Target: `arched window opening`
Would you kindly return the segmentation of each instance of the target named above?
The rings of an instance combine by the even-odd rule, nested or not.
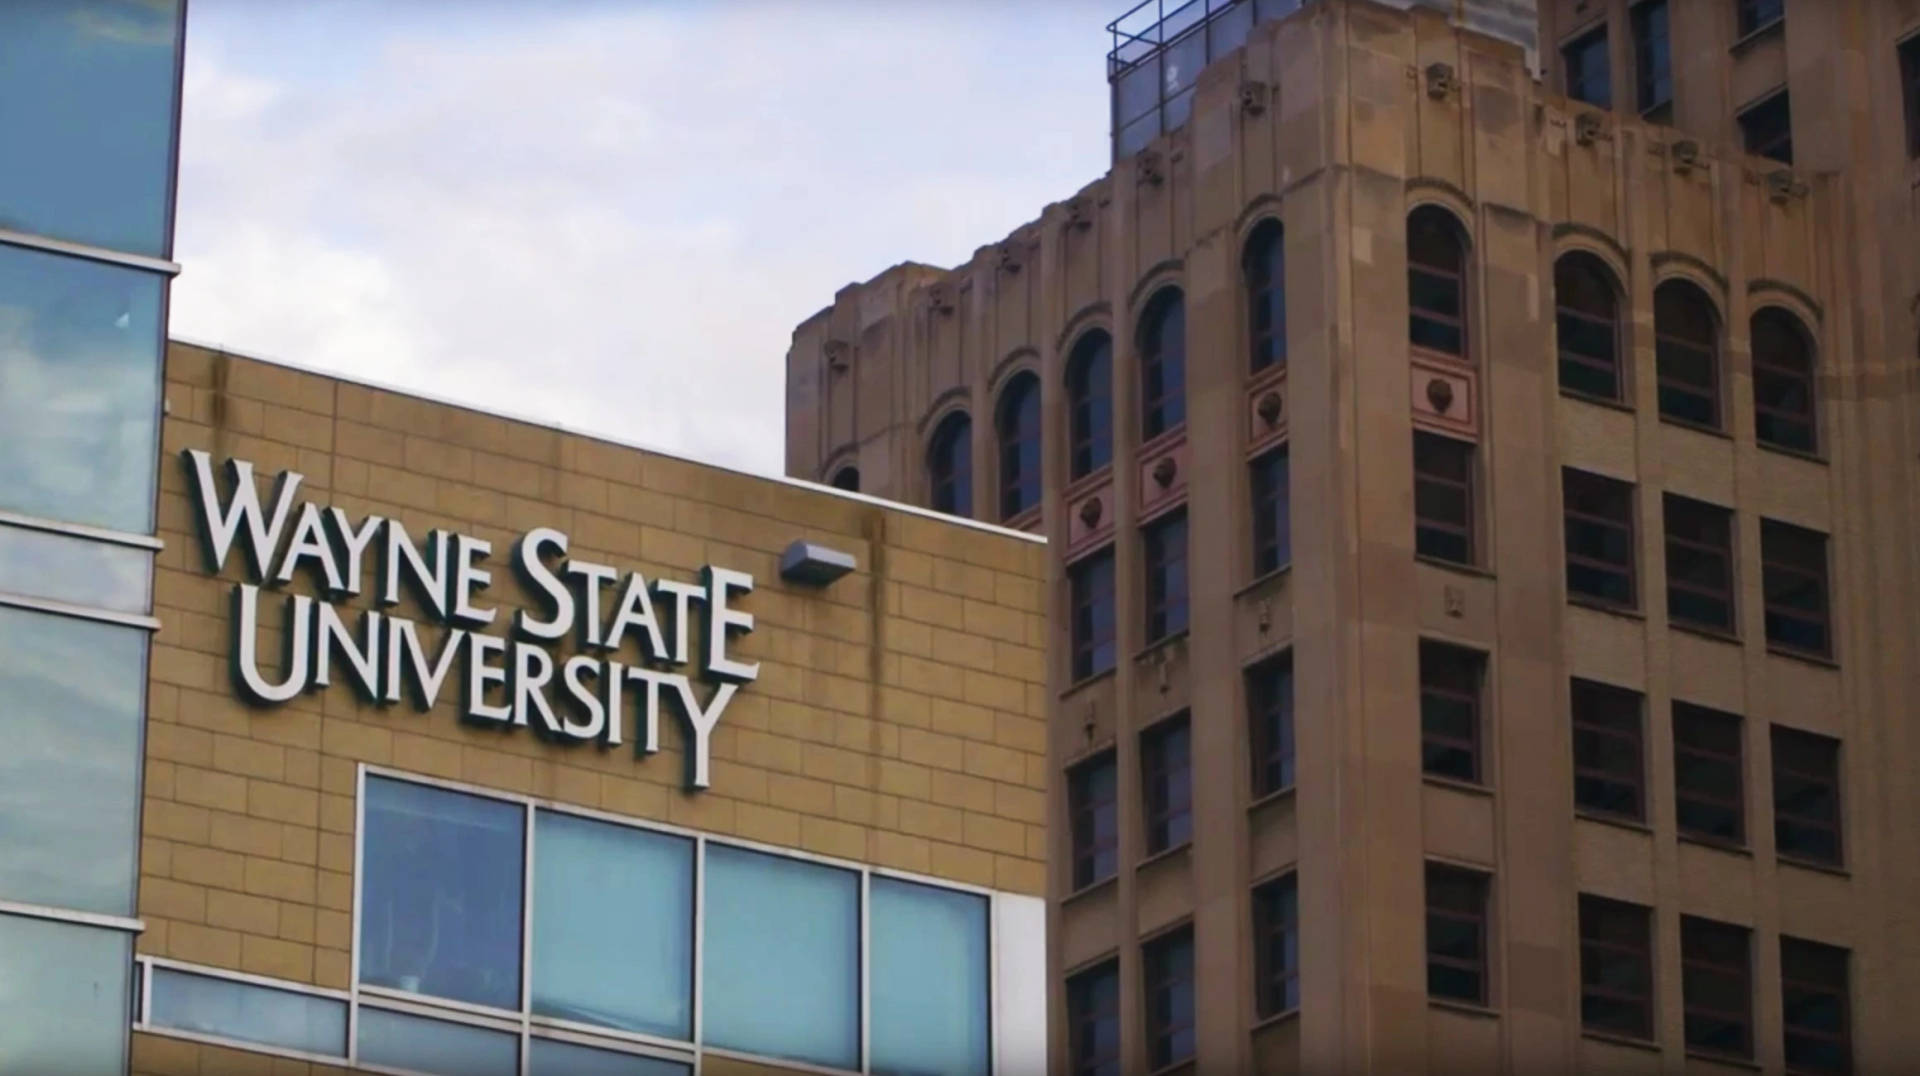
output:
[[[837,489],[854,492],[858,492],[860,488],[860,476],[858,468],[853,466],[844,466],[834,473],[830,484]]]
[[[1663,419],[1718,430],[1722,425],[1718,345],[1719,323],[1713,305],[1701,289],[1688,281],[1676,279],[1659,284],[1654,295],[1657,380],[1660,413]]]
[[[1161,289],[1150,301],[1140,322],[1138,343],[1142,369],[1142,440],[1149,441],[1184,424],[1185,353],[1183,293],[1177,288]]]
[[[1760,443],[1799,452],[1811,453],[1817,450],[1814,379],[1814,352],[1809,332],[1796,316],[1778,307],[1765,307],[1751,317],[1751,337],[1756,436]]]
[[[1619,292],[1612,275],[1598,258],[1582,251],[1563,255],[1555,265],[1555,295],[1559,377],[1562,391],[1616,403],[1624,399],[1624,382],[1619,350]]]
[[[964,517],[972,516],[971,426],[969,417],[962,411],[949,416],[940,423],[932,440],[929,456],[931,507],[937,511]]]
[[[1287,331],[1285,292],[1284,237],[1283,227],[1278,221],[1266,220],[1256,227],[1250,236],[1243,254],[1243,270],[1249,322],[1250,370],[1255,373],[1285,363],[1287,354]]]
[[[1066,379],[1069,409],[1069,478],[1076,481],[1110,463],[1112,449],[1111,366],[1112,345],[1110,335],[1100,329],[1083,335],[1071,350]]]
[[[1011,519],[1039,505],[1041,492],[1041,395],[1038,379],[1032,373],[1023,373],[1016,376],[1003,391],[996,418],[999,451],[1000,505],[1002,520]]]
[[[1449,212],[1433,206],[1422,206],[1409,215],[1407,239],[1409,284],[1410,341],[1415,347],[1463,358],[1468,355],[1467,341],[1465,268],[1466,264],[1464,235],[1458,221]]]

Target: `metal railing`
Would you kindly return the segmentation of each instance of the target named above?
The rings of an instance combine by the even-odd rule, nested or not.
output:
[[[1303,0],[1144,0],[1106,26],[1113,42],[1108,56],[1114,160],[1130,157],[1161,134],[1184,125],[1191,113],[1193,89],[1201,69],[1243,45],[1254,25],[1279,18],[1301,8]]]

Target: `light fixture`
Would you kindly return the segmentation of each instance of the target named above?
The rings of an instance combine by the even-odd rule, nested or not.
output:
[[[811,586],[827,586],[855,569],[855,560],[853,555],[804,540],[796,540],[787,547],[780,561],[780,575],[783,580]]]

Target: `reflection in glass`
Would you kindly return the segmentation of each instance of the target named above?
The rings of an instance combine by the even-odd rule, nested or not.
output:
[[[361,899],[361,982],[505,1009],[520,1009],[520,959],[523,885],[524,813],[517,805],[399,781],[370,777],[366,783],[364,858]]]
[[[125,1072],[132,962],[130,935],[102,928],[0,915],[0,1069],[0,1073],[81,1074]]]
[[[0,772],[0,899],[119,915],[133,915],[142,706],[147,638],[146,631],[0,606]]]
[[[689,840],[542,810],[536,814],[532,956],[533,1014],[680,1039],[691,1039],[693,895],[693,845]]]
[[[691,1076],[691,1065],[665,1059],[597,1049],[572,1043],[534,1037],[530,1042],[529,1061],[529,1076]]]
[[[986,1074],[989,1070],[988,909],[985,897],[875,876],[870,883],[870,1045],[873,1071],[880,1073]]]
[[[859,1065],[860,1011],[860,973],[859,876],[852,872],[710,843],[706,857],[703,1039],[707,1045],[843,1068]]]
[[[154,257],[165,256],[179,41],[179,0],[14,0],[0,5],[0,144],[7,147],[7,166],[0,169],[0,227]]]
[[[0,524],[0,593],[58,601],[74,605],[131,614],[143,614],[148,611],[149,575],[153,554],[147,550],[50,532]]]
[[[362,1006],[358,1015],[358,1058],[359,1062],[443,1076],[516,1076],[518,1069],[519,1035],[512,1033],[418,1017]]]
[[[152,975],[152,1012],[148,1021],[154,1026],[211,1035],[321,1055],[345,1057],[348,1009],[345,1001],[225,979],[198,975],[156,966]]]
[[[160,368],[162,278],[154,273],[0,244],[0,510],[142,534],[151,530]],[[0,206],[8,205],[5,177],[16,169],[0,167]],[[0,72],[6,69],[9,46],[0,32]],[[0,117],[6,114],[6,75],[0,75]],[[0,15],[0,25],[15,16]]]

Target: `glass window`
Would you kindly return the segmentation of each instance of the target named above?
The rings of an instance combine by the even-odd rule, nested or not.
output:
[[[1410,340],[1414,347],[1463,358],[1468,356],[1465,305],[1465,243],[1456,218],[1442,209],[1425,205],[1409,215],[1407,244],[1409,281]]]
[[[1782,935],[1780,947],[1785,1060],[1789,1073],[1846,1073],[1851,1071],[1849,956],[1848,950]]]
[[[1474,563],[1475,506],[1473,444],[1417,431],[1413,434],[1416,526],[1416,555],[1462,564]]]
[[[515,1033],[437,1020],[362,1006],[358,1013],[358,1058],[360,1062],[444,1076],[517,1076],[520,1038]]]
[[[1742,725],[1740,717],[1677,701],[1672,706],[1677,821],[1680,834],[1697,839],[1736,845],[1744,843],[1744,813]]]
[[[1741,37],[1767,27],[1784,18],[1784,0],[1737,0],[1737,32]]]
[[[131,936],[121,932],[64,923],[0,915],[0,1042],[0,1073],[125,1073],[132,971]]]
[[[1284,235],[1279,221],[1267,220],[1254,229],[1243,253],[1243,274],[1249,317],[1250,366],[1254,373],[1286,362],[1287,334],[1285,288]],[[1240,4],[1235,10],[1245,10],[1252,5]]]
[[[1078,764],[1068,772],[1068,791],[1073,861],[1073,889],[1078,890],[1112,877],[1117,869],[1116,768],[1113,754],[1109,752]]]
[[[1419,652],[1423,772],[1467,782],[1481,782],[1479,707],[1484,658],[1476,652],[1432,642],[1421,642]]]
[[[1039,505],[1041,491],[1041,395],[1037,376],[1022,373],[1002,393],[997,419],[1000,459],[1001,519],[1011,519]]]
[[[1607,31],[1605,24],[1562,47],[1566,94],[1569,98],[1604,108],[1611,108],[1611,86]]]
[[[1793,155],[1790,99],[1788,91],[1783,90],[1750,107],[1737,117],[1743,134],[1746,151],[1755,156],[1769,158],[1788,165],[1793,164]]]
[[[1775,725],[1771,731],[1776,850],[1780,855],[1838,866],[1842,861],[1841,795],[1840,791],[1839,740]]]
[[[593,1048],[568,1042],[533,1037],[529,1046],[529,1076],[691,1076],[692,1068],[689,1064],[666,1059]]]
[[[1293,672],[1291,651],[1254,665],[1246,674],[1252,770],[1252,791],[1256,799],[1293,786],[1295,778]]]
[[[1256,577],[1278,570],[1291,562],[1289,447],[1284,445],[1258,458],[1250,467],[1250,478],[1253,524],[1254,573]]]
[[[0,899],[119,915],[133,915],[141,759],[141,739],[147,631],[0,606],[0,739],[7,747],[0,755]]]
[[[1078,681],[1112,669],[1116,660],[1114,569],[1113,550],[1109,548],[1084,558],[1068,568],[1071,596],[1072,679]]]
[[[1151,300],[1141,320],[1138,344],[1143,381],[1142,394],[1142,441],[1150,441],[1166,432],[1183,426],[1185,419],[1185,351],[1183,294],[1178,288],[1164,288]]]
[[[1297,1009],[1300,1004],[1298,975],[1299,969],[1299,939],[1296,877],[1290,874],[1255,889],[1253,900],[1257,1014],[1262,1018]]]
[[[1563,491],[1566,586],[1570,597],[1627,609],[1637,607],[1633,489],[1632,485],[1585,472],[1563,468]]]
[[[709,843],[706,853],[703,1034],[708,1045],[841,1068],[858,1067],[860,1051],[860,931],[859,876],[853,872]]]
[[[1107,465],[1111,458],[1111,340],[1106,332],[1095,330],[1084,335],[1074,347],[1069,362],[1067,379],[1069,412],[1070,455],[1069,480],[1078,479]]]
[[[1147,1039],[1151,1068],[1156,1071],[1193,1057],[1195,1046],[1195,1010],[1193,934],[1188,926],[1144,945],[1145,985],[1147,1017]]]
[[[244,1041],[320,1055],[345,1057],[347,1034],[347,1005],[346,1001],[155,966],[152,973],[152,1010],[147,1021],[155,1026]]]
[[[1653,1038],[1653,984],[1649,908],[1581,894],[1578,905],[1582,996],[1582,1023],[1585,1028],[1645,1039]]]
[[[1582,811],[1636,820],[1644,819],[1642,723],[1642,700],[1638,692],[1577,678],[1571,684],[1575,802]]]
[[[1907,151],[1909,158],[1920,157],[1920,35],[1912,35],[1898,45],[1898,55]]]
[[[13,2],[0,5],[0,145],[7,146],[9,166],[0,169],[0,227],[150,256],[164,256],[173,168],[173,137],[179,28],[179,0],[64,0],[60,3]]]
[[[1667,493],[1663,495],[1667,573],[1668,616],[1673,622],[1725,633],[1735,631],[1732,568],[1732,512],[1727,509]]]
[[[1476,872],[1428,864],[1426,871],[1426,940],[1429,996],[1481,1005],[1488,1003],[1487,964],[1487,876]]]
[[[1636,82],[1636,105],[1643,114],[1653,113],[1666,108],[1672,103],[1671,51],[1668,16],[1668,0],[1643,0],[1631,9],[1635,56]],[[1649,118],[1664,119],[1663,115]]]
[[[1655,289],[1655,335],[1659,409],[1662,418],[1713,429],[1720,427],[1718,350],[1718,322],[1709,299],[1695,286],[1683,280],[1668,280]]]
[[[971,421],[965,413],[956,413],[943,420],[935,433],[929,454],[931,506],[936,511],[965,517],[972,515],[971,450]]]
[[[1151,855],[1191,842],[1193,829],[1191,800],[1192,786],[1189,720],[1184,714],[1161,723],[1141,735],[1142,777],[1146,801],[1147,854]]]
[[[361,899],[361,979],[362,983],[505,1009],[519,1010],[525,814],[519,805],[398,781],[370,777],[366,783],[365,828]]]
[[[1555,291],[1559,381],[1563,391],[1617,403],[1624,397],[1618,342],[1618,292],[1611,274],[1597,258],[1581,251],[1562,256],[1555,265]]]
[[[1682,915],[1681,932],[1683,981],[1684,1040],[1689,1049],[1743,1058],[1753,1055],[1752,1024],[1752,976],[1749,930],[1738,926]]]
[[[692,1038],[693,843],[689,840],[560,813],[535,812],[534,884],[532,938],[532,1012],[538,1015],[685,1040]]]
[[[1813,349],[1809,335],[1797,317],[1781,309],[1769,306],[1752,315],[1750,335],[1753,366],[1753,385],[1757,442],[1777,447],[1811,454],[1817,448]]]
[[[147,613],[152,553],[148,550],[51,532],[0,524],[0,592],[129,614]]]
[[[990,1069],[988,901],[984,896],[876,876],[870,880],[870,1068],[877,1073],[987,1074]]]
[[[1831,656],[1828,597],[1827,536],[1818,532],[1764,518],[1761,522],[1761,543],[1766,636],[1768,645],[1819,657]]]
[[[1146,639],[1152,642],[1186,631],[1189,625],[1187,574],[1187,517],[1182,510],[1147,526],[1143,532],[1146,581]]]
[[[151,530],[157,450],[156,426],[159,405],[162,277],[143,271],[0,244],[0,510],[136,533]],[[47,112],[43,87],[32,96],[34,113]],[[0,167],[2,188],[18,170]],[[0,58],[14,45],[0,33]],[[0,89],[0,116],[5,116],[7,94]]]
[[[1116,961],[1109,962],[1076,975],[1067,982],[1067,996],[1070,1072],[1075,1076],[1119,1076],[1119,1032],[1118,969]]]

